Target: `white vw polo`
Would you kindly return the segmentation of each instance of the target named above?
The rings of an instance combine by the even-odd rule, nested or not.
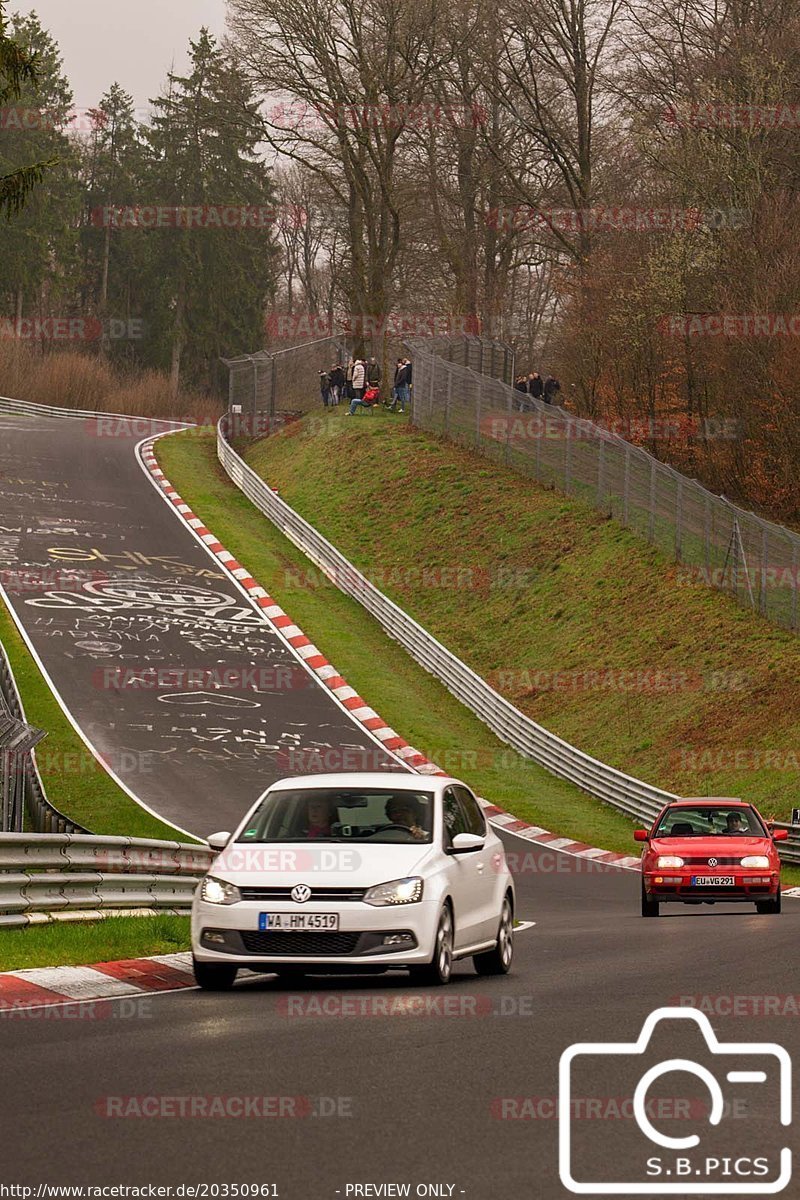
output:
[[[220,853],[195,894],[192,915],[192,940],[195,976],[200,987],[218,991],[232,986],[239,968],[287,975],[408,969],[425,983],[447,984],[454,960],[472,957],[478,974],[507,974],[512,962],[515,894],[502,843],[487,823],[477,799],[464,783],[449,777],[375,773],[299,776],[276,781],[262,796],[233,835],[219,832],[208,840]]]

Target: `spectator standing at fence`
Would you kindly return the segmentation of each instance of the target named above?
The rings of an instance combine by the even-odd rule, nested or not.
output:
[[[519,375],[514,382],[514,391],[527,395],[528,389],[527,379],[525,375]],[[523,411],[524,403],[521,398],[515,396],[512,403],[514,411]]]
[[[533,397],[540,400],[543,398],[544,388],[544,384],[540,374],[537,372],[531,372],[528,377],[528,392]]]
[[[328,407],[331,402],[331,386],[329,374],[323,370],[319,370],[319,376],[320,390],[324,407]]]
[[[375,357],[371,355],[366,366],[366,382],[371,387],[379,387],[382,377],[382,373],[381,368]]]
[[[410,360],[406,359],[400,361],[400,365],[395,377],[395,399],[391,406],[391,411],[399,411],[404,413],[406,409],[406,404],[410,402],[410,379],[411,365]]]
[[[391,402],[384,400],[384,404],[394,412],[397,401],[397,391],[398,379],[405,363],[401,357],[396,360],[396,365],[393,378],[393,383],[391,391]]]
[[[340,364],[334,364],[330,372],[331,394],[331,403],[335,406],[339,404],[344,386],[345,380],[344,373]]]
[[[352,392],[352,379],[355,362],[355,358],[351,355],[347,365],[345,376],[345,398],[349,400],[353,399]]]
[[[366,365],[364,361],[360,359],[355,359],[354,361],[351,379],[351,399],[362,399],[365,388],[366,380]]]
[[[546,404],[555,404],[557,394],[560,390],[560,383],[556,377],[549,375],[545,382],[543,397]]]

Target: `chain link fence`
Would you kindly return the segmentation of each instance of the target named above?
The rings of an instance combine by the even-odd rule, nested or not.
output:
[[[740,508],[609,431],[554,406],[518,392],[499,379],[479,373],[422,340],[408,343],[414,359],[413,423],[421,428],[474,448],[487,457],[590,504],[636,532],[685,567],[685,582],[702,582],[733,594],[742,605],[787,628],[798,630],[798,573],[800,569],[800,535]]]
[[[282,413],[306,413],[322,406],[318,374],[338,364],[344,368],[353,348],[353,336],[343,332],[276,351],[263,350],[236,358],[222,360],[228,369],[228,413],[235,416],[241,415],[244,424],[257,413],[273,418]],[[428,352],[485,375],[512,382],[514,367],[514,352],[509,345],[470,335],[416,339]],[[396,360],[406,352],[407,343],[396,337],[386,337],[376,354],[385,373],[382,383],[385,399],[391,391],[391,381]]]
[[[319,378],[319,371],[329,371],[335,365],[345,366],[350,352],[350,344],[345,334],[314,340],[273,352],[264,350],[237,358],[222,360],[229,369],[228,398],[228,412],[251,419],[258,413],[273,417],[283,412],[305,413],[322,406]]]
[[[478,374],[494,378],[511,385],[514,379],[515,355],[512,348],[504,343],[473,335],[463,335],[426,339],[412,338],[405,343],[414,356],[418,354],[439,357],[450,363],[465,367]]]

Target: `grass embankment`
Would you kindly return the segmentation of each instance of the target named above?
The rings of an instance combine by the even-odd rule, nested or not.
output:
[[[795,683],[800,665],[800,639],[752,615],[706,586],[680,583],[682,570],[636,537],[591,509],[461,450],[386,420],[344,422],[335,411],[326,422],[316,421],[309,432],[259,441],[247,454],[252,466],[401,604],[532,717],[605,761],[682,794],[747,795],[775,815],[787,817],[800,783],[800,700]],[[463,586],[452,585],[453,571],[474,571]],[[423,564],[433,571],[426,580],[406,568]]]
[[[45,791],[51,801],[62,813],[96,834],[131,836],[186,841],[185,836],[150,815],[130,798],[113,780],[89,751],[64,714],[28,650],[4,604],[0,600],[0,637],[15,676],[27,719],[30,724],[46,731],[48,736],[38,745],[37,760]]]
[[[247,451],[250,464],[394,599],[536,721],[610,764],[683,795],[739,795],[754,800],[766,814],[786,819],[800,799],[800,639],[739,608],[729,598],[701,584],[687,584],[681,568],[629,532],[588,507],[388,418],[347,420],[335,410],[324,419],[298,426],[296,434],[260,440]],[[451,581],[456,571],[468,572],[461,587]],[[407,567],[431,567],[427,580]]]
[[[0,971],[16,970],[55,965],[87,965],[102,961],[113,961],[186,951],[189,947],[189,917],[163,915],[151,917],[131,917],[109,918],[96,923],[56,924],[4,930],[0,939]]]
[[[524,818],[597,845],[634,853],[630,823],[622,816],[511,751],[382,631],[363,608],[331,586],[316,587],[317,574],[305,557],[230,483],[216,460],[214,436],[194,431],[159,440],[156,453],[163,470],[183,497],[237,559],[243,562],[362,696],[401,735],[445,769],[464,777],[484,796]],[[400,511],[400,496],[386,497],[379,513],[360,503],[355,482],[352,493],[336,497],[332,503],[356,505],[360,521],[376,521],[402,542],[407,519]],[[398,512],[395,529],[391,511]]]

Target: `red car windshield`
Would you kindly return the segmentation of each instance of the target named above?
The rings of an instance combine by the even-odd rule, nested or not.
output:
[[[746,836],[769,837],[768,833],[756,812],[748,806],[719,806],[707,807],[699,806],[676,806],[666,809],[659,821],[653,837],[672,837]]]

